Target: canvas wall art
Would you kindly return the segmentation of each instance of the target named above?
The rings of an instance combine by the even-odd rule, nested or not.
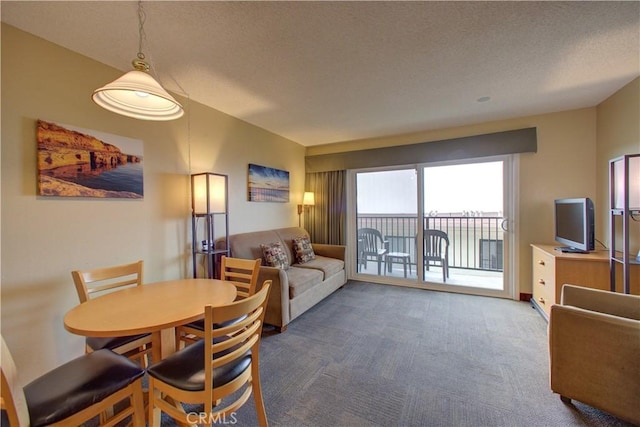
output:
[[[289,202],[289,172],[273,168],[253,164],[249,164],[248,171],[248,200],[258,202]]]
[[[42,120],[37,120],[38,166],[38,194],[42,196],[112,198],[138,199],[143,197],[143,142],[139,140]]]

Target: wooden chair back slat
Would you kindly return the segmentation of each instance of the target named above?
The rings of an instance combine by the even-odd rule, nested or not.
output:
[[[96,294],[119,288],[124,288],[130,286],[140,286],[143,282],[143,261],[138,261],[134,263],[88,270],[75,270],[71,273],[81,303],[85,302]]]
[[[233,282],[237,289],[238,295],[237,299],[242,299],[255,294],[256,290],[261,259],[250,260],[223,256],[221,259],[221,279]]]

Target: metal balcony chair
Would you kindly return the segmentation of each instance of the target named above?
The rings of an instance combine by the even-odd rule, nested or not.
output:
[[[430,266],[442,266],[443,281],[444,283],[449,276],[449,262],[448,258],[449,240],[447,233],[440,230],[426,229],[428,230],[424,230],[424,262],[425,268],[428,272]]]
[[[380,231],[372,228],[362,228],[358,230],[358,272],[362,266],[366,269],[368,261],[376,261],[378,265],[378,275],[381,275],[382,271],[382,264],[384,263],[386,268],[386,256],[389,252],[389,242],[384,240]]]

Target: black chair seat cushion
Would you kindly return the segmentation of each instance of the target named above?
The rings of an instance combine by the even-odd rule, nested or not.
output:
[[[248,316],[244,315],[240,317],[235,319],[232,319],[222,323],[216,323],[212,326],[215,328],[220,328],[228,326],[236,323],[246,318]],[[204,319],[201,319],[187,324],[188,327],[202,331],[204,331]]]
[[[107,349],[113,350],[121,346],[145,337],[150,334],[141,334],[139,335],[126,336],[112,337],[86,337],[86,343],[92,350]]]
[[[204,340],[200,340],[171,355],[147,369],[149,375],[181,390],[194,391],[199,391],[204,390]],[[249,350],[244,356],[215,369],[213,373],[213,381],[216,387],[224,385],[232,381],[245,371],[250,366],[251,360],[251,353]],[[214,357],[220,357],[232,350],[232,349],[215,354]]]
[[[103,349],[78,357],[38,378],[24,387],[24,392],[32,427],[49,425],[62,420],[102,400],[112,394],[124,388],[139,378],[143,376],[145,371],[132,361],[107,349]]]

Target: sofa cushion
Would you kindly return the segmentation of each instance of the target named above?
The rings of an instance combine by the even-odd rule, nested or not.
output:
[[[345,269],[345,265],[343,260],[325,257],[316,254],[315,259],[314,259],[303,264],[296,264],[293,266],[308,269],[314,269],[322,271],[324,274],[323,280],[324,280]]]
[[[287,257],[282,246],[279,242],[260,244],[263,254],[263,258],[265,265],[287,270],[289,266],[289,262]]]
[[[323,281],[323,272],[317,269],[299,268],[292,266],[287,270],[287,274],[289,283],[289,298],[292,299],[302,294],[308,290],[319,284]]]
[[[255,259],[263,257],[262,249],[260,245],[264,243],[277,242],[283,243],[275,231],[256,231],[229,236],[229,242],[230,256],[245,259]],[[225,239],[220,239],[216,243],[216,249],[225,249]],[[291,264],[292,257],[287,260]]]
[[[289,258],[290,264],[295,263],[295,255],[293,249],[293,239],[298,237],[305,236],[309,237],[308,233],[305,229],[297,227],[288,227],[290,228],[285,228],[274,230],[275,234],[278,236],[278,240],[272,240],[275,241],[280,241],[283,245],[285,249],[285,252]]]
[[[306,236],[300,236],[293,239],[293,250],[296,264],[303,264],[314,259],[315,259],[315,254],[309,238],[310,237]]]

